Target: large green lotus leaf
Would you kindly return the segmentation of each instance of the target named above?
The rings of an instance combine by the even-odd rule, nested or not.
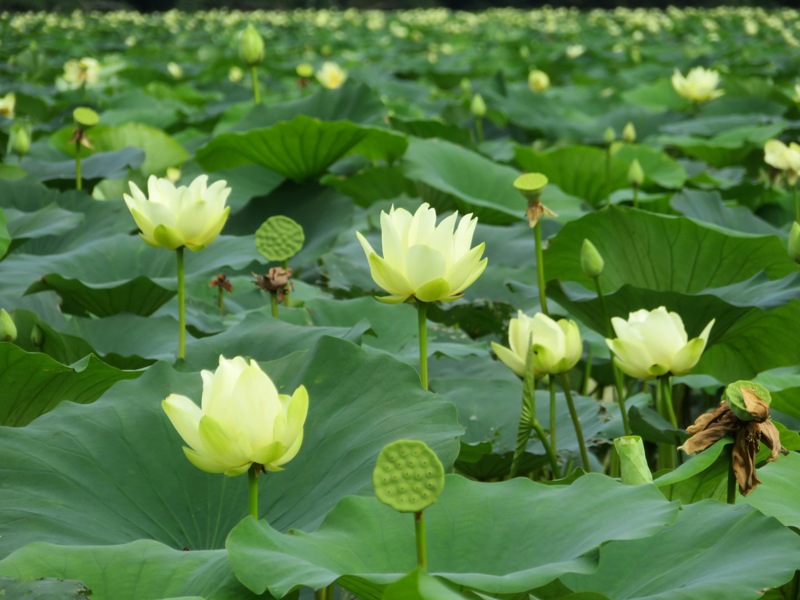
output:
[[[657,478],[654,483],[661,489],[667,499],[679,501],[684,504],[690,504],[709,499],[725,503],[727,495],[727,478],[730,467],[729,454],[722,452],[733,440],[729,438],[724,438],[696,455],[691,457],[675,469]]]
[[[652,183],[662,187],[673,189],[681,188],[685,183],[687,176],[686,172],[682,166],[667,154],[643,145],[623,144],[614,152],[614,156],[630,163],[634,160],[638,160],[645,175],[645,185]]]
[[[630,187],[628,180],[628,163],[612,155],[610,162],[610,181],[606,175],[606,150],[585,146],[572,146],[541,152],[518,146],[515,154],[516,162],[526,171],[544,173],[552,183],[556,184],[567,194],[580,198],[593,205],[598,205],[613,191]]]
[[[320,176],[333,163],[351,151],[364,153],[370,158],[379,158],[380,148],[385,148],[380,158],[395,159],[405,150],[405,136],[390,131],[373,127],[360,126],[348,121],[329,122],[300,115],[288,122],[280,122],[267,128],[240,133],[225,133],[217,136],[197,151],[196,160],[205,169],[215,171],[250,164],[258,164],[296,181],[302,181]]]
[[[54,327],[64,329],[66,320],[57,307],[55,299],[52,300],[52,308],[48,311],[47,302],[39,302],[46,299],[45,293],[37,296],[17,298],[16,302],[0,299],[0,305],[9,310],[17,329],[17,338],[14,343],[23,350],[29,352],[46,354],[58,362],[65,364],[71,364],[79,361],[90,354],[98,354],[84,339],[57,331]],[[44,318],[49,319],[46,323]]]
[[[0,389],[4,390],[0,403],[0,425],[11,426],[24,426],[39,416],[50,411],[61,402],[66,401],[85,404],[93,402],[115,383],[122,380],[138,378],[139,373],[121,371],[106,364],[92,354],[71,365],[65,365],[44,354],[26,352],[12,343],[0,342]]]
[[[435,209],[444,210],[451,208],[450,203],[462,214],[472,213],[484,224],[510,224],[524,217],[526,201],[513,186],[513,182],[520,174],[517,170],[494,162],[466,149],[443,140],[426,140],[412,139],[403,161],[405,176],[432,188],[441,194],[441,204],[431,201]]]
[[[696,221],[705,226],[716,226],[724,230],[759,235],[780,235],[780,230],[759,217],[744,206],[729,206],[725,204],[719,191],[715,190],[709,191],[686,189],[672,197],[670,204],[672,208],[687,217]]]
[[[101,123],[89,131],[88,136],[94,148],[92,152],[82,147],[82,156],[86,156],[90,153],[119,151],[129,147],[141,149],[145,152],[145,158],[141,168],[146,175],[164,175],[167,168],[179,166],[191,156],[182,145],[164,131],[151,126],[139,123],[127,123],[122,125],[106,126]],[[54,134],[51,143],[71,156],[75,156],[75,145],[67,141],[74,131],[74,127],[67,127]]]
[[[686,101],[675,92],[669,78],[663,78],[627,91],[623,92],[622,96],[627,101],[631,103],[642,107],[660,112],[669,109],[680,109],[686,105]]]
[[[591,572],[595,565],[594,550],[601,544],[616,539],[633,539],[651,535],[674,519],[678,505],[666,502],[654,486],[624,486],[603,475],[587,475],[578,479],[570,486],[549,486],[522,479],[496,483],[473,482],[457,475],[447,475],[444,491],[436,503],[425,511],[428,567],[430,574],[487,593],[519,593],[543,585],[569,572]],[[236,576],[253,592],[269,591],[278,597],[301,585],[319,589],[335,581],[347,588],[361,580],[383,585],[396,581],[414,567],[416,554],[412,514],[397,513],[374,498],[344,498],[330,513],[318,530],[308,533],[294,530],[283,535],[263,521],[246,518],[231,533],[226,544]],[[574,515],[592,515],[578,520]]]
[[[84,181],[88,180],[108,178],[115,179],[125,177],[130,169],[137,169],[143,165],[145,160],[145,154],[142,149],[131,147],[126,147],[119,150],[97,153],[82,159],[81,164],[81,174]],[[63,180],[74,180],[76,176],[76,163],[74,159],[65,161],[53,162],[46,162],[32,158],[28,158],[21,163],[22,167],[40,181]]]
[[[760,373],[753,379],[770,390],[772,400],[771,407],[795,418],[800,419],[800,383],[800,368],[795,366],[787,368],[782,368]]]
[[[23,581],[5,577],[0,577],[0,595],[9,598],[23,598],[27,600],[72,600],[89,598],[92,592],[82,582],[59,579],[48,579],[40,578],[30,581]]]
[[[33,543],[15,552],[0,562],[0,574],[23,580],[31,580],[43,577],[62,579],[78,579],[91,590],[91,596],[63,596],[31,596],[45,600],[89,597],[93,600],[156,599],[242,600],[273,598],[268,595],[259,596],[250,592],[237,581],[228,562],[226,552],[222,550],[188,551],[169,548],[152,540],[140,540],[129,544],[108,546],[61,546],[45,543]],[[12,598],[29,598],[21,595]]]
[[[65,545],[121,544],[147,537],[175,548],[205,549],[221,548],[226,535],[247,511],[247,483],[245,477],[233,478],[203,473],[189,463],[181,450],[182,442],[161,408],[161,401],[171,393],[184,394],[199,402],[202,384],[199,373],[178,373],[164,363],[155,364],[137,380],[118,383],[91,405],[64,404],[23,428],[0,428],[0,517],[7,525],[0,540],[0,556],[37,540]],[[413,437],[424,441],[435,450],[446,467],[452,465],[458,450],[457,438],[462,431],[451,403],[422,390],[416,371],[385,355],[372,356],[348,342],[325,336],[310,349],[263,365],[282,393],[291,393],[303,383],[311,399],[302,449],[284,471],[261,479],[261,514],[278,529],[315,526],[342,496],[370,492],[373,463],[382,447],[393,440]],[[270,345],[269,335],[260,339],[261,346]]]
[[[773,519],[764,516],[747,506],[731,506],[712,501],[705,501],[682,508],[676,521],[649,538],[611,542],[600,548],[600,567],[592,574],[569,574],[560,580],[572,590],[600,592],[615,600],[754,600],[762,597],[764,588],[779,586],[791,579],[800,561],[800,538]]]
[[[566,103],[555,100],[549,93],[543,94],[532,94],[527,86],[523,88],[513,89],[507,97],[499,96],[498,101],[498,108],[507,115],[510,122],[523,128],[536,132],[540,132],[552,138],[562,138],[573,139],[579,136],[582,129],[593,124],[595,119],[584,113],[581,109]]]
[[[4,211],[6,216],[9,233],[14,240],[39,237],[50,235],[60,235],[80,225],[85,218],[82,214],[60,208],[55,203],[33,212],[23,212],[13,208],[5,208]]]
[[[763,270],[770,279],[781,278],[797,270],[797,265],[789,259],[782,243],[776,236],[757,237],[741,234],[726,234],[700,225],[686,218],[659,215],[622,207],[611,206],[566,224],[545,251],[545,267],[547,278],[579,282],[587,288],[594,289],[593,282],[583,274],[578,258],[584,238],[591,240],[606,261],[601,283],[605,292],[613,292],[626,283],[640,288],[688,293],[698,293],[707,288],[723,286],[744,280]]]
[[[330,174],[325,175],[321,180],[322,184],[332,186],[340,192],[352,198],[356,204],[366,207],[380,200],[387,199],[393,199],[403,196],[412,197],[417,195],[417,189],[413,182],[406,178],[400,166],[371,168],[349,176],[341,176]]]
[[[463,146],[467,146],[471,144],[471,138],[469,130],[450,124],[445,123],[440,120],[407,119],[402,117],[392,116],[389,121],[392,127],[397,130],[416,137],[425,139],[434,138],[439,138]]]
[[[800,496],[800,454],[791,451],[788,455],[780,457],[777,461],[769,463],[758,469],[758,477],[762,484],[741,500],[754,507],[764,514],[775,518],[788,527],[800,528],[800,507],[797,500]]]

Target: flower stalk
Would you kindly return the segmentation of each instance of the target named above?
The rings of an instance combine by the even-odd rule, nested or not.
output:
[[[427,313],[428,303],[417,300],[418,328],[419,354],[419,370],[421,382],[423,387],[426,391],[429,389],[428,378],[428,363],[427,340]]]
[[[538,221],[534,227],[535,249],[536,254],[537,280],[540,302],[541,312],[549,316],[546,297],[546,288],[544,268],[543,247],[542,242],[541,221]]]
[[[184,245],[176,249],[177,265],[177,293],[178,309],[179,331],[179,340],[178,359],[184,359],[186,350],[186,325],[185,302],[185,277],[184,254]]]
[[[426,539],[423,510],[414,512],[414,514],[417,559],[417,564],[420,571],[427,571],[427,560]]]
[[[580,422],[574,403],[567,374],[566,372],[561,374],[562,387],[566,398],[568,407],[578,441],[581,456],[585,472],[591,472],[591,467]]]
[[[249,513],[254,519],[258,519],[258,474],[262,467],[254,462],[248,470],[248,491]]]

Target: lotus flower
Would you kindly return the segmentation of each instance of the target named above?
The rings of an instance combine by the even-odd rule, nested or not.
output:
[[[188,446],[183,448],[185,455],[195,466],[204,471],[232,476],[246,472],[254,463],[269,471],[279,471],[283,465],[296,456],[303,442],[303,429],[308,409],[308,395],[304,386],[298,387],[292,396],[279,394],[270,378],[263,372],[255,361],[248,363],[241,357],[228,360],[220,356],[218,369],[214,373],[202,370],[203,390],[200,407],[187,397],[175,394],[168,396],[162,403],[163,408],[174,427]]]
[[[719,97],[723,95],[725,91],[717,89],[719,82],[719,73],[711,69],[706,69],[702,67],[695,67],[684,77],[678,69],[675,69],[672,78],[672,83],[673,87],[678,94],[683,97],[697,103],[703,103]]]
[[[347,80],[347,72],[334,62],[325,62],[317,72],[316,77],[323,86],[329,89],[337,89]]]
[[[391,295],[377,298],[391,305],[413,299],[425,302],[452,301],[462,296],[464,290],[476,280],[486,267],[487,259],[481,259],[485,244],[470,248],[477,220],[470,215],[462,217],[456,228],[457,212],[446,218],[437,227],[435,210],[424,202],[413,216],[406,210],[392,208],[389,213],[381,212],[382,257],[378,255],[367,240],[358,232],[357,236],[368,259],[373,280]]]
[[[612,323],[617,339],[606,339],[606,343],[616,356],[616,363],[622,371],[632,377],[644,379],[668,374],[682,375],[690,371],[696,364],[705,348],[714,319],[706,325],[700,336],[689,341],[681,318],[677,313],[669,312],[663,306],[651,311],[644,309],[629,314],[628,321],[618,317],[612,318]]]

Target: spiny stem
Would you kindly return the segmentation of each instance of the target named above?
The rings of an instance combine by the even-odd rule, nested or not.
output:
[[[179,342],[178,359],[185,359],[186,343],[186,323],[185,300],[185,279],[184,256],[184,247],[182,246],[176,249],[177,261],[177,284],[178,288],[177,292],[179,327]]]
[[[257,68],[254,64],[251,68],[251,73],[253,92],[254,102],[257,106],[261,101],[260,90],[260,86],[257,73]]]
[[[426,541],[424,521],[423,512],[421,511],[414,512],[416,541],[417,559],[418,567],[420,571],[427,571],[427,562]]]
[[[249,511],[250,514],[253,518],[258,519],[258,470],[261,468],[254,463],[251,466],[248,471],[248,489]]]
[[[541,310],[542,313],[549,316],[547,305],[545,283],[544,264],[542,243],[541,224],[541,219],[534,227],[535,246],[537,273],[537,279]]]
[[[581,426],[571,393],[569,381],[567,373],[562,373],[561,376],[563,390],[565,394],[569,410],[575,429],[576,435],[578,440],[581,457],[584,465],[584,470],[591,473],[591,468]]]
[[[419,350],[420,378],[424,389],[428,391],[428,367],[427,344],[427,307],[428,303],[417,300],[416,302],[418,311],[418,328]]]

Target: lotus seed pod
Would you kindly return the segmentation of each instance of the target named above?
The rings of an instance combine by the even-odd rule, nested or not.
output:
[[[598,250],[590,240],[584,239],[581,249],[580,255],[581,267],[585,275],[593,279],[599,277],[602,273],[604,269],[604,260]]]
[[[800,264],[800,223],[795,221],[792,225],[789,237],[788,248],[788,254],[791,259]]]
[[[635,128],[632,122],[628,122],[625,126],[622,131],[622,138],[625,142],[630,143],[635,143],[637,136]]]
[[[628,179],[632,186],[636,187],[640,187],[643,183],[645,178],[645,174],[638,160],[639,159],[634,159],[631,164],[628,173]]]
[[[73,112],[73,118],[78,126],[83,129],[89,128],[98,124],[100,120],[99,116],[93,109],[86,107],[78,107]]]
[[[379,500],[400,512],[419,512],[436,502],[444,487],[444,468],[436,455],[423,441],[411,440],[399,440],[385,446],[379,455],[373,474],[373,484],[376,496]]]
[[[548,183],[548,178],[544,175],[540,173],[528,173],[520,176],[513,183],[514,187],[519,191],[529,200],[539,200],[544,189]]]
[[[732,412],[742,421],[756,421],[763,422],[768,416],[768,410],[766,415],[761,414],[752,403],[752,399],[759,399],[768,406],[771,402],[771,396],[769,391],[764,386],[751,381],[741,380],[730,384],[726,388],[723,397],[727,402]],[[750,400],[750,407],[747,406]]]
[[[248,24],[247,28],[243,32],[240,39],[239,50],[239,56],[247,66],[251,67],[261,63],[264,55],[264,42],[261,36],[257,30],[252,24]]]
[[[17,337],[17,328],[12,318],[5,309],[0,309],[0,341],[5,341],[14,342]]]
[[[298,253],[304,244],[304,234],[302,226],[289,217],[281,216],[273,216],[263,223],[255,233],[255,243],[258,250],[269,261],[284,261]]]
[[[630,485],[641,485],[653,482],[652,474],[648,466],[641,436],[625,436],[614,439],[614,446],[620,459],[621,480],[623,484]]]
[[[487,107],[484,100],[480,94],[475,94],[472,99],[470,108],[472,116],[480,118],[485,116],[487,111]]]

